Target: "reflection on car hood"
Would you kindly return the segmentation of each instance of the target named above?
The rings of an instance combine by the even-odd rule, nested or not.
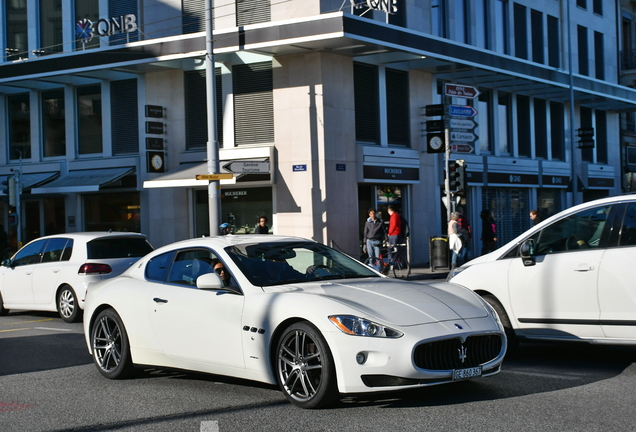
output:
[[[373,280],[315,282],[266,288],[268,292],[292,291],[325,296],[333,300],[359,310],[361,317],[378,320],[383,324],[405,326],[452,320],[485,317],[488,313],[474,293],[463,287],[452,283],[440,282],[426,284],[421,283],[398,281],[385,278],[378,278]],[[334,314],[339,312],[334,310]]]

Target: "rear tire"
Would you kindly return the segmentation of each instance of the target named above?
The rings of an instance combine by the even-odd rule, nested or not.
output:
[[[396,278],[402,279],[406,279],[410,274],[410,264],[406,256],[402,253],[398,253],[394,259],[393,268],[393,273]]]
[[[130,350],[129,342],[124,325],[120,317],[114,309],[106,309],[99,314],[94,323],[91,332],[91,348],[95,365],[101,374],[110,379],[122,379],[131,376],[134,371]]]
[[[505,310],[501,304],[494,295],[486,294],[481,297],[486,301],[495,309],[504,328],[506,336],[508,343],[508,347],[507,354],[513,354],[519,344],[519,340],[513,328],[512,328],[510,320]]]
[[[57,310],[61,318],[66,322],[71,323],[76,321],[80,318],[81,314],[77,297],[72,287],[68,285],[63,285],[57,296]]]

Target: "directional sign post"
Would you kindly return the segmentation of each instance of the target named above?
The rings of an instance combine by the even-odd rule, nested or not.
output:
[[[449,113],[451,116],[468,117],[473,117],[477,114],[477,110],[474,108],[470,106],[450,105],[449,108]]]
[[[242,173],[265,174],[270,172],[270,163],[266,161],[233,161],[223,165],[223,168],[233,173]]]
[[[476,135],[470,132],[459,132],[451,131],[450,134],[450,140],[453,141],[458,141],[471,143],[473,142],[477,139]]]
[[[444,88],[446,96],[468,98],[473,99],[480,94],[478,90],[473,86],[445,83]]]
[[[468,144],[452,144],[451,147],[451,151],[454,153],[471,153],[474,151],[474,147],[472,145]]]
[[[233,178],[233,174],[229,173],[223,173],[219,174],[203,174],[197,175],[195,176],[196,180],[203,180],[216,181],[224,179],[231,179]]]
[[[474,120],[470,119],[450,119],[450,127],[454,129],[465,129],[470,130],[474,129],[477,125],[477,124]]]

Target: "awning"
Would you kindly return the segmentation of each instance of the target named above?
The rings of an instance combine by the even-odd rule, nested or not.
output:
[[[31,193],[34,194],[70,193],[99,191],[101,187],[106,186],[114,182],[135,171],[135,167],[124,167],[120,168],[109,168],[71,171],[67,174],[41,187],[32,188]]]
[[[198,162],[196,163],[186,163],[173,170],[168,173],[151,180],[144,181],[143,186],[145,188],[187,187],[208,186],[210,181],[206,180],[196,180],[196,174],[207,174],[207,162],[202,163]],[[233,179],[223,180],[220,181],[221,184],[236,184],[236,175]]]
[[[46,183],[54,179],[59,176],[59,172],[48,172],[46,173],[29,173],[21,175],[22,186],[22,190],[26,191],[30,189]],[[7,180],[9,176],[0,176],[0,182],[3,182]],[[0,193],[0,196],[5,196],[5,193]]]

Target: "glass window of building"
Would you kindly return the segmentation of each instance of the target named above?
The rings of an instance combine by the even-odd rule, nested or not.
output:
[[[358,63],[354,63],[354,92],[356,141],[368,143],[379,144],[380,140],[379,133],[379,104],[378,71],[377,66]]]
[[[114,155],[139,153],[139,133],[138,110],[137,79],[129,79],[127,80],[112,81],[111,86],[111,111],[112,141],[113,153]]]
[[[9,135],[9,159],[14,160],[31,158],[30,109],[30,103],[29,94],[20,94],[18,95],[11,95],[7,97],[8,101]]]
[[[532,133],[530,119],[530,101],[529,97],[521,95],[516,95],[517,115],[517,133],[518,155],[521,157],[531,157],[531,141]]]
[[[111,193],[105,194],[83,195],[83,201],[84,215],[85,219],[84,224],[85,231],[107,231],[140,232],[141,228],[140,219],[140,200],[138,191],[128,193]]]
[[[510,32],[509,28],[508,9],[509,4],[507,0],[495,0],[495,42],[496,46],[493,48],[499,53],[510,54],[510,49],[508,40]]]
[[[232,71],[234,102],[234,122],[235,144],[240,145],[274,143],[273,98],[273,84],[272,61],[258,63],[238,65],[233,66]]]
[[[237,26],[242,26],[259,23],[267,22],[271,21],[271,4],[270,0],[236,0],[236,14]]]
[[[560,45],[559,26],[559,22],[558,18],[548,15],[547,18],[548,46],[548,63],[550,67],[560,68]]]
[[[564,133],[564,105],[558,102],[550,101],[550,126],[551,148],[551,160],[564,160],[565,137]]]
[[[543,158],[547,160],[548,156],[547,119],[546,100],[536,98],[533,101],[534,123],[535,154],[537,158]]]
[[[454,26],[455,34],[453,39],[466,44],[470,44],[470,23],[469,6],[466,0],[454,0],[453,9],[456,26]]]
[[[207,113],[206,74],[205,70],[196,70],[194,71],[185,71],[184,76],[185,101],[186,143],[186,150],[205,148],[207,144]],[[216,68],[216,125],[219,143],[223,143],[223,107],[222,103],[223,99],[221,68]]]
[[[604,47],[604,35],[598,32],[594,32],[594,41],[595,63],[595,75],[597,79],[601,80],[605,80],[605,70]]]
[[[89,29],[88,22],[85,20],[95,23],[99,20],[99,0],[84,0],[75,2],[75,21],[76,25],[75,42],[75,50],[81,50],[87,48],[95,48],[100,46],[100,40],[99,36],[94,36],[89,40],[84,37],[91,36],[91,32],[81,32],[81,29]]]
[[[432,34],[439,37],[448,38],[449,27],[448,24],[448,0],[432,0],[431,5],[432,29]]]
[[[118,17],[130,14],[135,15],[135,17],[139,17],[138,10],[138,0],[109,0],[108,5],[108,17]],[[135,30],[131,32],[118,32],[110,36],[109,37],[109,45],[119,45],[140,40],[139,39],[139,30]]]
[[[101,153],[103,151],[102,134],[102,112],[101,87],[98,83],[97,85],[86,86],[77,88],[77,108],[78,148],[78,155]]]
[[[512,129],[511,104],[511,95],[503,92],[498,92],[497,113],[498,127],[496,140],[497,138],[498,149],[500,154],[511,154],[511,133]]]
[[[586,9],[587,7],[587,0],[576,0],[576,5],[581,8]]]
[[[477,119],[478,127],[476,135],[479,137],[479,143],[480,151],[484,153],[492,152],[491,139],[490,140],[491,118],[491,102],[492,94],[489,90],[479,89],[480,93],[478,97],[477,106],[478,115]]]
[[[526,7],[519,4],[515,3],[513,8],[514,18],[514,37],[515,57],[523,59],[528,59],[528,39],[526,16]]]
[[[65,156],[66,152],[65,106],[64,93],[63,88],[58,90],[46,91],[41,94],[42,102],[42,113],[43,157]]]
[[[39,49],[43,51],[43,55],[61,52],[63,51],[62,15],[62,0],[49,0],[45,1],[40,1],[40,38]]]
[[[607,115],[606,111],[596,110],[595,113],[595,132],[596,154],[596,159],[598,163],[608,163],[608,152],[607,129]]]
[[[390,69],[386,69],[385,75],[386,79],[387,126],[388,140],[389,145],[409,146],[410,142],[409,86],[409,76],[408,72]]]
[[[206,0],[182,0],[182,19],[183,33],[194,33],[206,30],[205,25],[205,10]],[[212,15],[214,16],[214,9],[213,7]],[[214,19],[213,21],[213,29],[214,27]]]
[[[531,9],[531,17],[532,47],[532,61],[534,62],[543,64],[545,60],[544,59],[544,47],[543,24],[543,14],[539,11]]]
[[[603,0],[593,0],[593,12],[598,15],[602,16],[603,14]]]
[[[577,26],[578,58],[578,70],[579,74],[588,76],[589,74],[588,49],[587,28],[582,26]]]
[[[6,6],[6,52],[8,55],[6,59],[9,61],[17,60],[21,58],[28,58],[28,42],[27,19],[27,0],[14,0],[5,2]]]
[[[490,42],[489,33],[491,29],[491,15],[489,11],[489,0],[474,0],[473,3],[475,22],[477,24],[477,30],[475,36],[474,45],[483,49],[492,49]]]

